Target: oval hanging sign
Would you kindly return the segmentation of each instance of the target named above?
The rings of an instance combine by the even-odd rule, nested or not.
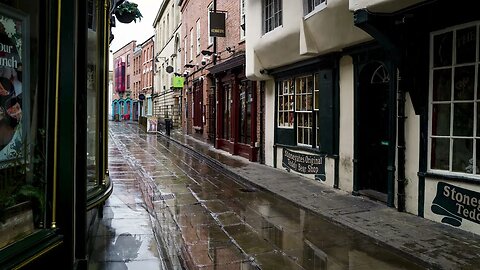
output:
[[[145,95],[144,94],[140,94],[139,96],[139,100],[145,100]]]
[[[175,69],[171,66],[167,66],[166,68],[166,72],[168,73],[172,73],[174,70]]]

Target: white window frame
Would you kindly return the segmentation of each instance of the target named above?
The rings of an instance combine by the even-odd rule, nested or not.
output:
[[[200,18],[199,18],[196,23],[196,39],[197,45],[196,43],[197,56],[200,55],[201,51],[201,44],[200,39],[201,37]]]
[[[272,31],[277,28],[282,26],[283,24],[283,0],[262,0],[262,30],[264,34],[265,34]],[[267,15],[267,2],[271,2],[271,7],[270,8],[271,12]],[[270,28],[267,23],[271,21],[272,26]],[[279,15],[278,20],[278,25],[277,23],[276,16]]]
[[[208,44],[209,46],[213,44],[214,42],[214,37],[210,36],[210,12],[213,12],[213,2],[212,2],[208,5],[207,9],[208,17],[207,15],[208,19],[208,30],[207,28],[208,36]]]
[[[240,0],[240,30],[240,40],[244,40],[246,35],[246,12],[245,14],[246,9],[245,8],[246,0]],[[243,24],[245,24],[245,29],[242,29],[241,26]]]
[[[296,132],[297,134],[297,145],[306,146],[313,146],[313,130],[314,122],[313,124],[314,102],[313,97],[315,88],[314,83],[314,78],[315,78],[313,74],[306,75],[295,77],[295,109],[297,128]],[[302,142],[300,142],[300,130],[302,130],[302,135],[305,131],[309,131],[308,140],[309,143],[305,143],[302,136]],[[302,121],[298,121],[302,117],[307,117],[307,125],[304,125],[305,119]],[[309,91],[308,86],[308,79],[312,85],[312,91]],[[304,79],[307,87],[306,88],[300,87]],[[305,99],[305,107],[301,107],[304,99]],[[310,101],[310,103],[307,102]]]
[[[184,39],[184,65],[188,64],[187,63],[188,49],[187,39],[187,36],[185,36]]]
[[[190,31],[190,61],[193,61],[194,51],[194,37],[193,28],[191,28]]]
[[[480,178],[480,171],[476,167],[478,156],[477,158],[476,147],[477,143],[480,143],[480,134],[476,134],[478,122],[477,111],[480,110],[480,95],[478,95],[479,78],[479,67],[480,63],[479,58],[479,33],[480,21],[455,26],[433,32],[430,35],[429,83],[429,96],[428,141],[428,171],[434,173],[467,177],[472,178]],[[472,26],[476,26],[476,46],[475,50],[476,54],[474,63],[456,64],[456,34],[458,30],[461,30]],[[454,100],[453,96],[455,84],[454,77],[455,68],[459,67],[472,66],[473,64],[475,69],[474,88],[474,96],[473,100]],[[453,106],[460,103],[473,103],[474,108],[473,115],[473,132],[472,136],[458,136],[453,134],[454,111]],[[472,139],[472,173],[460,172],[453,171],[453,139]],[[434,67],[434,40],[436,36],[452,32],[452,62],[449,66]],[[434,70],[450,69],[452,73],[451,92],[451,98],[447,101],[433,101],[433,80]],[[450,104],[450,124],[448,136],[436,135],[432,135],[433,113],[433,104]],[[432,139],[437,138],[449,139],[449,170],[436,169],[432,169]]]
[[[304,19],[307,19],[317,13],[323,10],[327,7],[327,0],[317,0],[320,2],[316,4],[314,3],[312,3],[314,6],[312,10],[308,10],[310,9],[308,1],[310,0],[303,0],[304,10]],[[310,1],[314,1],[316,0],[312,0]]]
[[[287,129],[293,129],[295,121],[295,78],[287,78],[278,82],[277,107],[278,105],[277,114],[277,127]],[[288,115],[288,121],[290,118],[290,113],[293,118],[291,125],[289,120],[287,124],[283,121],[284,115]],[[281,126],[280,122],[280,117],[283,122]],[[293,87],[293,89],[290,88]]]

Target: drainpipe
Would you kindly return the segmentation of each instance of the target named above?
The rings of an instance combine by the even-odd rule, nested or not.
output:
[[[398,168],[398,177],[397,181],[398,187],[397,195],[398,201],[398,212],[405,212],[405,187],[406,183],[405,170],[405,154],[406,150],[405,135],[405,122],[406,118],[405,113],[406,93],[400,86],[400,75],[398,74],[397,80],[398,102],[398,117],[398,131],[397,129],[398,135],[397,134],[398,144],[397,156]]]
[[[214,103],[213,105],[215,118],[214,121],[213,134],[214,138],[213,139],[213,144],[215,148],[217,145],[217,132],[217,121],[218,115],[216,114],[217,112],[217,102],[218,104],[217,97],[217,89],[218,85],[217,80],[217,75],[215,74],[214,73],[213,78],[214,87],[213,96]],[[213,51],[212,58],[213,66],[215,66],[217,61],[216,57],[217,49],[217,37],[213,37]],[[217,0],[213,0],[213,12],[215,13],[217,10]],[[210,29],[207,30],[210,31]]]

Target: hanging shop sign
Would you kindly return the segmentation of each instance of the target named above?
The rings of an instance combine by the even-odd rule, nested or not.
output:
[[[173,76],[172,79],[172,87],[177,88],[183,88],[184,84],[185,78],[181,76]]]
[[[225,25],[225,13],[219,12],[210,12],[210,29],[209,29],[211,38],[212,37],[224,37],[226,36]]]
[[[283,150],[282,165],[287,171],[292,170],[304,174],[314,174],[316,179],[325,181],[325,159],[323,156],[306,154],[295,152],[289,150],[284,148]]]
[[[457,227],[462,226],[462,220],[466,219],[478,224],[480,224],[480,193],[442,182],[437,183],[437,192],[431,206],[432,212],[438,215],[444,216],[441,222]]]
[[[139,94],[139,98],[138,96],[139,100],[143,100],[141,101],[145,100],[145,95],[143,94]]]
[[[0,169],[15,164],[14,160],[21,160],[21,162],[29,162],[24,159],[28,143],[26,140],[27,136],[29,119],[29,64],[27,56],[29,55],[29,47],[28,31],[29,25],[27,16],[18,10],[7,7],[0,4]]]

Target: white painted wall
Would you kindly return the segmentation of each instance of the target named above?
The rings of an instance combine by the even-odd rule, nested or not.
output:
[[[406,154],[405,169],[407,183],[405,187],[406,201],[406,211],[414,214],[418,214],[418,179],[417,172],[419,171],[420,131],[420,118],[417,114],[416,116],[410,96],[407,92],[405,111],[406,118],[405,125]]]
[[[246,5],[247,11],[247,25],[246,62],[246,75],[251,79],[265,79],[265,75],[259,71],[278,67],[335,51],[370,40],[371,37],[353,24],[353,15],[348,6],[348,0],[329,0],[326,8],[314,14],[309,15],[304,18],[303,5],[303,0],[283,0],[283,25],[263,35],[262,22],[262,1],[248,0]]]
[[[339,188],[349,192],[353,191],[353,169],[354,147],[354,72],[353,61],[350,56],[343,56],[340,61],[340,107],[340,121],[339,144]]]
[[[180,57],[178,50],[180,48],[181,32],[181,28],[180,11],[178,6],[174,0],[164,0],[157,14],[154,25],[156,34],[155,41],[155,54],[159,62],[155,62],[156,68],[154,74],[155,92],[160,95],[155,98],[154,115],[161,117],[165,117],[168,112],[168,117],[172,117],[172,110],[174,103],[174,98],[175,94],[169,89],[172,85],[172,78],[175,72],[180,73],[181,69],[179,61]],[[174,73],[167,73],[165,69],[168,65],[174,67]]]
[[[265,127],[264,125],[265,131],[265,165],[273,166],[274,157],[273,154],[274,137],[275,123],[275,84],[274,80],[268,80],[265,84]]]

